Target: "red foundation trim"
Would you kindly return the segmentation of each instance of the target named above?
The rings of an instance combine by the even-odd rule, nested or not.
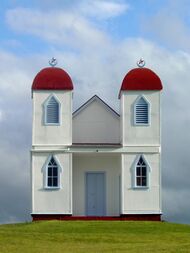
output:
[[[33,221],[48,220],[81,220],[85,221],[98,220],[102,220],[107,221],[105,220],[112,221],[121,221],[125,220],[134,221],[161,221],[161,214],[123,214],[119,216],[96,216],[76,216],[60,214],[31,214]]]
[[[44,220],[68,220],[73,216],[71,215],[65,214],[67,215],[61,214],[31,214],[33,221]]]
[[[139,221],[137,220],[142,221],[161,221],[161,214],[123,214],[119,217],[123,220],[130,220]]]

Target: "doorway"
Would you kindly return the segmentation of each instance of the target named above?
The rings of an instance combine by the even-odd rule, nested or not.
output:
[[[87,172],[86,175],[86,215],[89,216],[105,216],[106,214],[106,207],[105,209],[106,204],[105,197],[105,173],[103,172]]]

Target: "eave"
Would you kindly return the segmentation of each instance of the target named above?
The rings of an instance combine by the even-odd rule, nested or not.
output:
[[[160,153],[161,151],[160,147],[159,145],[149,146],[143,145],[145,146],[123,146],[120,144],[89,144],[91,143],[87,144],[79,143],[81,144],[75,144],[68,146],[33,146],[31,150],[31,152],[36,153],[45,153],[49,152],[53,153],[57,152],[58,153],[72,153],[70,154],[79,153],[85,154],[90,153],[103,153],[112,154],[117,153],[115,154],[134,153],[140,153],[138,154],[145,153]]]

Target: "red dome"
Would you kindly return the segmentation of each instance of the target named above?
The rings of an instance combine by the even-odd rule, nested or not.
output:
[[[127,73],[123,80],[120,92],[123,90],[162,90],[162,84],[160,78],[151,70],[147,68],[136,68],[134,69],[133,69]]]
[[[72,81],[69,75],[63,69],[55,67],[48,67],[43,69],[36,75],[36,76],[33,81],[32,88],[32,90],[72,90],[73,88],[73,86]]]

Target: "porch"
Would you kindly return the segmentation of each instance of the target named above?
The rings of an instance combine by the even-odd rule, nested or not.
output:
[[[88,217],[120,217],[121,195],[121,182],[120,178],[121,172],[121,159],[120,154],[104,154],[96,153],[90,154],[84,153],[86,154],[75,153],[73,156],[73,218],[81,216]]]

